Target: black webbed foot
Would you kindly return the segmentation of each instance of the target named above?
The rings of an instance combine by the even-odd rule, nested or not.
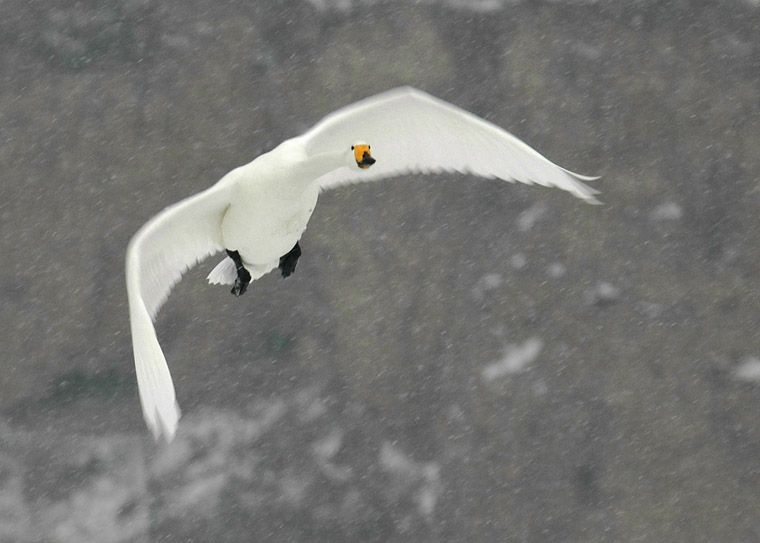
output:
[[[298,241],[293,248],[285,255],[280,258],[279,263],[279,267],[282,277],[284,278],[288,277],[295,271],[298,260],[302,253]]]
[[[236,296],[240,296],[246,292],[248,286],[251,281],[251,276],[247,269],[244,266],[238,251],[233,251],[227,250],[228,256],[232,259],[235,264],[238,276],[235,281],[233,288],[231,289],[231,293]]]
[[[245,275],[241,278],[240,274],[236,279],[233,288],[231,289],[231,293],[236,296],[241,296],[246,292],[249,282],[250,284],[251,278],[250,273],[245,270]]]

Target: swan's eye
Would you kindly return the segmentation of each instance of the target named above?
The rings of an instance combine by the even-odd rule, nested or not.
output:
[[[356,149],[355,148],[352,144],[351,149],[352,150]]]

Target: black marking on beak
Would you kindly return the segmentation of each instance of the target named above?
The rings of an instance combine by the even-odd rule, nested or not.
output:
[[[368,168],[377,161],[372,157],[368,151],[364,151],[363,155],[362,160],[357,163],[359,167],[364,169]]]

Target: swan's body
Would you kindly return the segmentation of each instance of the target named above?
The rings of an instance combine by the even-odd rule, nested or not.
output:
[[[229,184],[228,200],[230,204],[221,221],[221,234],[225,247],[237,250],[255,278],[277,267],[279,258],[293,248],[305,229],[317,202],[320,187],[313,181],[330,169],[346,164],[342,154],[329,164],[309,161],[302,148],[292,140],[288,140],[274,150],[259,157],[252,162],[234,170],[221,180],[219,184]],[[220,276],[213,282],[226,283],[225,278]],[[283,182],[286,177],[289,181]]]
[[[426,173],[452,171],[559,187],[595,204],[595,191],[580,181],[594,179],[574,174],[552,163],[524,143],[497,126],[415,89],[399,88],[361,101],[329,115],[304,135],[286,141],[248,164],[233,170],[212,187],[165,209],[142,227],[131,241],[127,251],[127,283],[133,344],[140,397],[146,422],[156,438],[164,434],[169,441],[173,438],[180,414],[172,382],[152,321],[174,285],[186,269],[210,255],[226,249],[231,258],[225,258],[209,275],[210,283],[235,283],[234,294],[242,294],[249,282],[280,266],[285,276],[294,269],[300,250],[293,256],[292,252],[306,227],[321,190],[352,182],[373,180],[413,172]],[[283,267],[283,256],[290,255],[288,273]]]

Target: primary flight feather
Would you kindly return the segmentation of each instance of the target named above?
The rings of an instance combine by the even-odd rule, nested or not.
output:
[[[596,179],[579,175],[557,166],[503,129],[464,110],[412,88],[403,87],[370,97],[330,114],[303,135],[287,140],[271,151],[228,173],[212,187],[162,210],[134,235],[127,250],[126,274],[133,347],[140,399],[146,423],[156,438],[173,439],[180,415],[172,380],[152,321],[185,270],[211,255],[226,250],[227,256],[209,274],[210,283],[233,284],[232,294],[242,295],[251,281],[278,267],[285,278],[293,272],[301,252],[298,242],[312,214],[320,191],[349,183],[373,180],[412,173],[457,172],[485,177],[561,188],[593,204],[598,192],[582,182]]]

